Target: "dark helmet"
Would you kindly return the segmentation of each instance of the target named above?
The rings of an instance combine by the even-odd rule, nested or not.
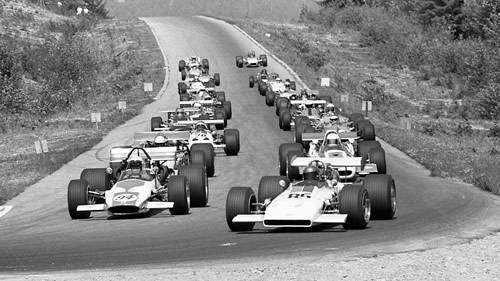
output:
[[[304,180],[318,180],[319,178],[319,169],[315,166],[308,166],[303,170],[303,174]]]

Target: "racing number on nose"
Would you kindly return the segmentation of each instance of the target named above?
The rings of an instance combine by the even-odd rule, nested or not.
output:
[[[136,195],[132,194],[121,194],[116,196],[112,199],[115,201],[130,201],[135,200],[137,199]]]

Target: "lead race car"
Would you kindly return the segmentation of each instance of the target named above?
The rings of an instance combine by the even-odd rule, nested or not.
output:
[[[243,59],[243,56],[236,56],[236,65],[238,68],[242,68],[243,66],[250,67],[258,67],[260,66],[267,67],[268,63],[266,54],[262,54],[257,57],[254,51],[250,51],[247,55],[247,57]]]
[[[260,180],[257,197],[251,187],[232,187],[227,195],[226,204],[226,220],[229,227],[232,231],[251,231],[257,223],[262,223],[265,228],[288,227],[309,227],[320,224],[342,225],[346,229],[362,229],[366,228],[372,216],[381,219],[393,219],[396,209],[396,189],[394,179],[389,175],[367,175],[362,182],[356,184],[341,182],[336,167],[349,166],[362,166],[361,158],[342,159],[338,158],[327,159],[323,158],[312,159],[308,158],[297,158],[291,165],[303,168],[302,179],[290,182],[285,176],[265,176]]]
[[[112,147],[110,154],[110,167],[106,168],[83,169],[79,179],[71,180],[68,186],[68,210],[72,219],[85,219],[90,217],[90,213],[94,211],[106,211],[111,215],[120,216],[146,213],[153,209],[169,209],[171,214],[176,215],[188,214],[191,204],[199,206],[206,206],[208,198],[208,182],[206,178],[206,171],[203,164],[194,164],[186,165],[186,154],[179,155],[178,149],[166,147],[151,147],[147,148],[122,146],[124,147]],[[166,164],[169,160],[175,162],[172,168],[168,168]],[[202,158],[199,162],[204,161],[202,154],[190,157]]]

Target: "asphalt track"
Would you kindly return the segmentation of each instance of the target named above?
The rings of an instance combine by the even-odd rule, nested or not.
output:
[[[385,144],[389,173],[394,176],[397,186],[398,207],[395,219],[388,221],[371,221],[367,230],[345,231],[340,227],[305,229],[282,229],[270,231],[259,225],[251,233],[234,233],[229,231],[225,221],[225,199],[230,186],[257,186],[261,176],[278,174],[277,152],[280,143],[293,141],[293,134],[279,129],[274,109],[266,106],[263,97],[248,87],[248,75],[257,73],[257,69],[238,69],[235,65],[235,55],[243,55],[252,48],[258,54],[265,52],[240,31],[221,21],[200,17],[189,18],[168,17],[143,19],[150,25],[166,55],[169,82],[157,101],[145,107],[143,113],[110,133],[100,144],[33,186],[7,204],[14,208],[0,219],[0,272],[38,272],[100,268],[114,268],[158,264],[165,267],[195,262],[260,260],[268,258],[307,255],[323,256],[332,253],[342,257],[362,255],[366,256],[436,247],[471,238],[483,236],[498,228],[500,199],[461,182],[430,177],[429,172],[402,153]],[[241,153],[235,157],[217,156],[216,161],[216,176],[209,179],[210,189],[209,207],[192,209],[188,216],[172,216],[166,211],[130,218],[110,218],[104,213],[94,213],[89,220],[71,220],[67,210],[67,182],[78,177],[82,169],[88,167],[106,167],[110,146],[130,143],[133,132],[148,130],[151,117],[163,110],[173,109],[178,105],[177,82],[181,80],[177,67],[178,61],[192,55],[209,59],[211,72],[219,72],[221,76],[221,88],[232,103],[234,116],[227,127],[239,129],[241,134]],[[268,70],[280,73],[283,78],[292,77],[284,66],[270,57]]]

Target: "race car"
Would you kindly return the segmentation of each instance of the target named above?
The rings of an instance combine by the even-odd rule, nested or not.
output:
[[[270,80],[266,83],[267,87],[265,94],[266,99],[265,100],[266,105],[271,106],[275,105],[278,98],[296,99],[297,95],[296,90],[296,86],[295,81],[291,81],[287,78],[284,82],[279,76],[274,80]]]
[[[214,155],[224,153],[228,156],[233,156],[238,154],[240,150],[240,135],[238,129],[226,129],[221,132],[214,126],[223,122],[222,120],[205,120],[201,121],[178,121],[184,125],[188,125],[193,128],[188,131],[174,131],[148,132],[136,133],[133,139],[141,145],[148,144],[146,145],[164,146],[167,144],[179,146],[181,144],[187,147],[191,152],[196,151],[201,151],[205,154],[205,159],[204,163],[207,169],[207,173],[209,177],[213,176],[215,171],[214,160]]]
[[[247,55],[247,57],[243,59],[243,56],[236,56],[236,65],[239,69],[245,66],[248,67],[258,67],[260,66],[267,67],[268,63],[267,60],[267,56],[264,54],[259,55],[259,57],[256,56],[254,51],[250,51]]]
[[[219,130],[224,129],[227,125],[227,120],[224,108],[204,107],[187,107],[185,108],[177,108],[176,111],[162,111],[162,113],[166,113],[166,118],[159,116],[155,116],[151,118],[151,131],[190,131],[192,127],[191,123],[181,122],[182,121],[197,121],[199,120],[206,121],[210,120],[215,121],[220,120],[214,126]]]
[[[123,216],[147,213],[152,209],[169,209],[171,214],[176,215],[188,214],[191,206],[206,206],[208,198],[208,183],[204,164],[180,165],[175,170],[166,168],[165,162],[171,160],[176,161],[176,151],[169,148],[114,147],[112,147],[110,155],[110,167],[104,168],[83,169],[79,179],[71,180],[68,185],[68,208],[71,219],[85,219],[90,217],[91,212],[98,211],[105,211],[112,216]]]
[[[195,76],[199,76],[202,74],[202,70],[204,70],[208,71],[209,69],[209,64],[208,59],[200,59],[202,58],[195,56],[191,56],[193,57],[188,58],[185,60],[180,60],[178,66],[179,72],[181,72],[181,76],[182,80],[183,80],[187,79],[185,78],[191,75]]]
[[[302,169],[302,179],[290,182],[285,176],[265,176],[260,180],[257,197],[251,187],[232,187],[227,195],[226,204],[226,221],[231,231],[251,231],[257,223],[262,223],[265,228],[290,227],[309,227],[321,224],[341,225],[346,229],[362,229],[366,228],[371,218],[393,219],[396,209],[396,185],[391,175],[367,175],[361,183],[354,184],[341,182],[338,174],[335,168],[345,166],[362,166],[361,158],[335,158],[323,159],[297,158],[291,164]]]
[[[320,122],[323,112],[323,108],[328,103],[324,100],[280,100],[278,105],[279,123],[279,127],[285,131],[289,131],[299,123],[296,117],[303,117],[301,118],[306,119],[311,123],[315,123]]]

